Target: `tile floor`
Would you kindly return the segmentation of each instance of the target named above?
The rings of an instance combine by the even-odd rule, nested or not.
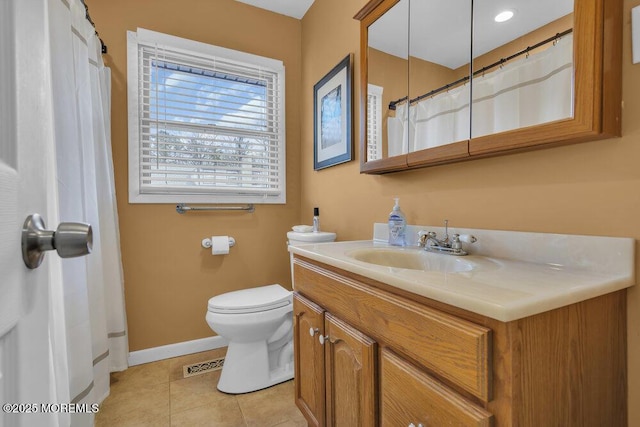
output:
[[[267,389],[242,395],[230,395],[218,391],[216,385],[221,371],[215,371],[183,379],[182,366],[224,356],[226,348],[131,367],[125,371],[111,374],[111,395],[103,402],[97,415],[95,425],[112,427],[129,426],[190,426],[241,427],[292,427],[307,426],[306,421],[295,405],[293,380]]]

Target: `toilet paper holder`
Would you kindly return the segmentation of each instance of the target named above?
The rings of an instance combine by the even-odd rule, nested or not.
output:
[[[204,238],[201,243],[202,247],[207,249],[211,248],[212,244],[211,238]],[[229,247],[233,247],[234,246],[236,242],[234,238],[233,237],[229,237]]]

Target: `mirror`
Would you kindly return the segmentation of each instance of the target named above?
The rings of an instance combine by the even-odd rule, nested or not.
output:
[[[367,134],[367,148],[366,155],[367,161],[381,160],[408,153],[408,109],[407,100],[409,71],[408,56],[409,34],[408,26],[409,8],[409,0],[400,0],[383,14],[368,27],[367,57],[368,61],[367,108],[366,130]]]
[[[510,0],[506,3],[493,0],[475,0],[473,8],[473,104],[471,122],[471,137],[474,138],[565,119],[573,117],[574,68],[573,63],[573,0]]]
[[[471,0],[453,0],[439,1],[411,0],[410,7],[409,72],[410,124],[409,151],[413,152],[446,145],[459,141],[464,143],[463,152],[466,156],[466,143],[470,136],[470,94],[471,24]]]
[[[621,136],[622,0],[384,0],[370,0],[355,17],[361,22],[361,172],[378,174],[508,153]],[[496,23],[495,18],[505,8],[514,13],[510,20]],[[382,46],[381,41],[396,45],[396,52]],[[440,96],[444,101],[438,106]]]

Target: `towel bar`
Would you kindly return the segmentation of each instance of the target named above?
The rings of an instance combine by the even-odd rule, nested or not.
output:
[[[176,205],[176,210],[179,214],[183,214],[188,211],[246,211],[252,213],[255,211],[254,204],[249,204],[245,206],[200,206],[192,207],[181,203],[181,204]]]

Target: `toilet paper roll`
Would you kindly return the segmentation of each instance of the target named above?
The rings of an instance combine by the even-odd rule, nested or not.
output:
[[[230,240],[228,236],[212,236],[211,241],[212,255],[220,255],[229,254]]]

